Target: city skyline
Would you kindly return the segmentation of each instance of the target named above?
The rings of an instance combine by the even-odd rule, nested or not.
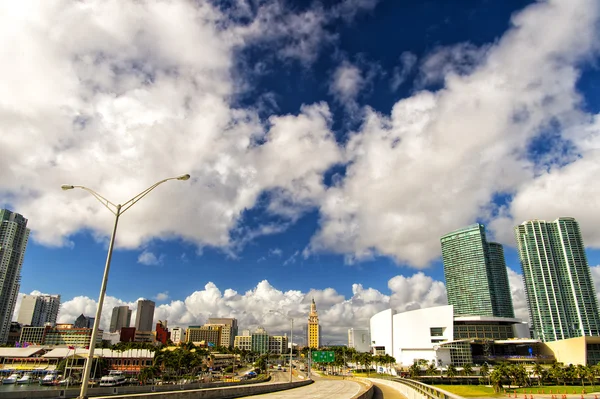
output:
[[[130,306],[135,321],[139,298],[156,302],[154,321],[167,319],[170,326],[204,324],[209,317],[235,317],[243,329],[263,325],[269,332],[286,333],[287,320],[266,313],[270,308],[304,321],[308,316],[311,297],[317,301],[324,342],[344,342],[348,328],[366,328],[369,316],[389,307],[402,311],[444,304],[447,300],[439,238],[448,232],[477,222],[486,226],[487,240],[503,245],[515,316],[528,318],[514,228],[525,220],[573,217],[579,221],[594,284],[600,280],[600,219],[595,206],[600,159],[596,155],[600,136],[599,2],[595,0],[493,2],[478,0],[464,2],[371,0],[266,0],[249,7],[247,2],[184,1],[131,3],[125,8],[115,1],[38,5],[25,0],[7,3],[0,16],[0,33],[11,38],[0,55],[5,84],[0,94],[0,206],[27,217],[31,235],[21,272],[20,293],[61,294],[60,321],[72,322],[78,315],[94,316],[113,219],[103,205],[83,190],[61,191],[61,185],[85,185],[118,204],[163,178],[189,173],[186,183],[161,185],[120,218],[100,326],[107,329],[113,306]]]

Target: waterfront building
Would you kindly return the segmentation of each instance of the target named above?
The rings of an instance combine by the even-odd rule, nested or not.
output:
[[[128,306],[119,306],[113,308],[112,313],[109,331],[114,332],[120,331],[124,327],[130,328],[132,311]]]
[[[485,226],[479,224],[474,224],[447,234],[440,238],[441,244],[448,303],[454,306],[455,316],[488,316],[514,318],[514,311],[503,250],[500,244],[486,241]]]
[[[74,328],[93,328],[95,318],[93,317],[86,316],[82,314],[75,320],[74,324]]]
[[[57,320],[61,299],[60,295],[23,295],[17,319],[18,322],[22,325],[41,327],[47,324],[55,324]]]
[[[34,327],[22,327],[19,341],[21,346],[28,345],[52,345],[57,346],[64,345],[82,348],[89,347],[92,332],[92,328],[76,328],[71,324],[56,324],[56,326]],[[96,345],[101,344],[103,331],[99,330],[96,342]]]
[[[200,345],[202,344],[206,346],[213,347],[217,346],[221,340],[221,336],[222,326],[189,326],[186,332],[186,342],[191,342],[195,345]]]
[[[579,226],[575,219],[568,217],[561,217],[552,222],[540,220],[532,220],[524,222],[515,228],[515,233],[529,308],[531,325],[536,337],[543,341],[554,341],[585,336],[600,336],[600,318],[595,289],[592,279]]]
[[[458,366],[466,364],[476,364],[504,362],[518,362],[525,363],[532,362],[551,363],[554,359],[552,352],[539,340],[530,339],[528,324],[519,319],[490,316],[456,316],[452,304],[398,313],[391,309],[379,312],[370,319],[370,325],[373,353],[392,355],[401,366],[408,367],[414,363],[423,361],[441,367],[451,364]]]
[[[307,345],[309,348],[313,348],[318,349],[320,346],[320,334],[321,334],[318,315],[315,302],[313,297],[311,304],[310,311],[308,319],[308,329]]]
[[[221,326],[222,328],[221,339],[220,346],[231,348],[234,344],[234,340],[238,333],[238,329],[237,320],[234,318],[209,318],[207,323],[204,325],[209,326]]]
[[[7,341],[16,302],[20,286],[21,270],[30,231],[27,227],[27,219],[21,215],[10,211],[6,209],[0,209],[0,276],[2,276],[2,284],[0,284],[0,344],[5,344]]]
[[[185,328],[179,327],[173,327],[171,331],[171,339],[174,344],[180,344],[181,342],[185,342],[186,331]]]
[[[150,300],[143,299],[137,302],[137,308],[135,328],[139,331],[152,331],[155,306],[155,302]]]
[[[371,347],[370,346],[371,342],[369,330],[367,329],[360,329],[350,328],[348,331],[348,347],[353,348],[358,352],[370,352]]]
[[[20,336],[18,340],[20,346],[29,345],[43,345],[45,341],[45,336],[47,331],[51,328],[50,326],[40,327],[23,326],[20,332]]]

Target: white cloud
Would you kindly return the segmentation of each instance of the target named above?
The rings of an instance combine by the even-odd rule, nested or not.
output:
[[[512,297],[514,311],[515,313],[515,317],[523,320],[529,322],[529,315],[527,303],[527,299],[522,274],[519,274],[508,267],[507,270]]]
[[[144,250],[138,257],[137,262],[144,265],[160,265],[162,264],[164,259],[164,255],[160,255],[158,258],[154,253]]]
[[[443,86],[438,92],[421,91],[395,104],[389,116],[367,108],[362,128],[351,136],[345,149],[348,165],[344,179],[328,190],[321,206],[321,227],[311,244],[311,251],[333,251],[359,260],[378,255],[390,256],[398,262],[421,268],[440,256],[439,236],[482,218],[489,218],[492,232],[497,211],[492,203],[497,194],[515,195],[514,204],[525,203],[529,208],[521,213],[514,205],[509,211],[528,218],[544,217],[559,206],[563,210],[556,215],[577,213],[585,216],[580,219],[584,232],[595,237],[587,243],[600,246],[600,233],[592,231],[599,222],[590,199],[597,195],[594,174],[600,162],[591,150],[563,169],[556,165],[547,172],[528,154],[528,143],[543,131],[556,126],[564,133],[570,128],[585,126],[590,118],[580,112],[581,97],[576,88],[579,65],[595,52],[599,6],[594,0],[536,2],[513,16],[511,28],[493,45],[477,50],[468,44],[437,51],[453,67],[444,70],[445,63],[433,63],[426,73],[432,79],[443,75]],[[510,228],[497,235],[504,242],[514,245]],[[584,141],[591,148],[596,141],[588,138]],[[597,131],[592,129],[589,134],[597,138]]]
[[[0,111],[3,133],[0,137],[0,201],[29,218],[33,239],[44,245],[68,245],[70,236],[86,228],[101,242],[110,234],[113,221],[107,210],[82,190],[60,191],[61,183],[84,184],[116,202],[123,202],[161,178],[190,172],[192,179],[186,182],[169,182],[152,192],[121,218],[116,242],[119,247],[136,248],[155,238],[168,239],[177,236],[201,247],[214,246],[233,251],[244,237],[232,237],[243,211],[253,207],[262,192],[272,193],[268,210],[293,220],[306,209],[316,206],[324,193],[321,174],[341,159],[341,153],[330,130],[331,116],[327,103],[306,105],[295,115],[276,115],[262,122],[254,111],[231,106],[236,93],[243,88],[244,71],[236,70],[236,51],[251,40],[252,32],[239,26],[207,2],[126,3],[114,0],[79,3],[57,1],[40,7],[26,1],[5,3],[0,12],[0,34],[11,39],[0,50],[0,68],[6,82],[0,89]],[[288,15],[294,22],[281,35],[297,35],[293,28],[308,20],[321,24],[321,17]],[[318,51],[301,40],[294,42],[299,51]],[[261,24],[263,34],[272,28],[267,19]],[[141,258],[154,261],[151,252]]]
[[[170,296],[168,291],[166,291],[164,292],[158,293],[155,297],[156,300],[159,301],[163,301],[167,300]]]
[[[400,57],[400,65],[394,68],[390,85],[392,91],[396,91],[406,80],[408,76],[412,71],[417,61],[417,56],[409,52],[403,52]]]
[[[333,73],[332,80],[329,89],[330,93],[336,97],[341,103],[350,103],[354,102],[358,94],[364,86],[365,82],[364,78],[363,78],[361,69],[357,66],[347,61],[343,61]]]
[[[294,290],[282,291],[274,287],[266,280],[261,281],[252,289],[244,293],[229,289],[221,290],[212,282],[207,283],[202,290],[195,291],[183,299],[171,299],[170,302],[158,305],[155,310],[154,320],[167,320],[170,327],[203,324],[210,317],[237,317],[240,329],[252,329],[263,325],[271,335],[285,333],[289,328],[289,321],[277,313],[271,313],[270,310],[277,310],[295,318],[295,334],[298,341],[302,344],[302,326],[307,322],[311,299],[315,299],[322,329],[324,341],[337,344],[346,343],[348,328],[369,328],[369,318],[376,313],[390,307],[390,298],[395,298],[395,306],[400,310],[407,308],[408,303],[401,303],[405,287],[394,283],[400,276],[390,280],[389,285],[391,296],[372,288],[366,288],[359,284],[352,284],[352,296],[346,297],[332,288],[312,289],[307,292]],[[437,304],[433,298],[437,298],[440,283],[426,280],[417,275],[407,278],[411,283],[412,293],[406,297],[408,301],[422,303],[425,307]],[[63,303],[59,315],[59,322],[71,323],[81,314],[94,315],[96,310],[96,301],[87,297],[79,296]],[[107,328],[110,322],[112,308],[116,306],[129,306],[132,310],[133,321],[137,310],[137,301],[128,302],[107,295],[102,313],[101,328]],[[167,300],[157,298],[165,292],[157,295],[156,300]]]

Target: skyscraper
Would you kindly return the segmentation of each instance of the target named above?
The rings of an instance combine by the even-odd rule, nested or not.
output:
[[[132,310],[127,306],[119,306],[113,308],[112,313],[110,325],[109,332],[113,333],[119,331],[125,327],[130,327]]]
[[[21,270],[29,235],[30,231],[27,227],[27,220],[21,215],[4,209],[0,209],[0,214],[0,344],[4,344],[7,340],[16,301],[20,286]]]
[[[73,325],[73,328],[93,328],[94,323],[95,319],[94,317],[85,316],[84,314],[80,314],[82,315],[78,316]]]
[[[46,323],[55,324],[59,313],[61,299],[60,295],[24,295],[22,299],[17,319],[18,322],[22,325],[38,327],[43,327]]]
[[[582,336],[600,336],[600,318],[596,296],[581,234],[577,221],[573,218],[561,217],[552,222],[531,219],[514,228],[522,268],[532,327],[537,338],[543,341],[552,341]]]
[[[320,327],[318,318],[318,314],[316,308],[316,304],[313,297],[311,304],[310,311],[308,319],[308,338],[307,336],[308,347],[313,348],[320,348]]]
[[[135,326],[137,331],[153,331],[153,319],[155,307],[155,302],[148,300],[139,300],[138,303],[136,318],[136,322]]]
[[[474,224],[449,233],[441,237],[442,254],[448,299],[448,303],[454,306],[454,314],[458,316],[489,316],[514,318],[514,311],[504,256],[503,248],[499,243],[487,242],[484,225]]]

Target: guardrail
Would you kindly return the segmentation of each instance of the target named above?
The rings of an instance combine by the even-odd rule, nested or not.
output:
[[[414,380],[403,378],[394,378],[387,381],[392,381],[400,384],[406,389],[401,389],[402,393],[409,399],[465,399],[460,396],[438,388]]]

